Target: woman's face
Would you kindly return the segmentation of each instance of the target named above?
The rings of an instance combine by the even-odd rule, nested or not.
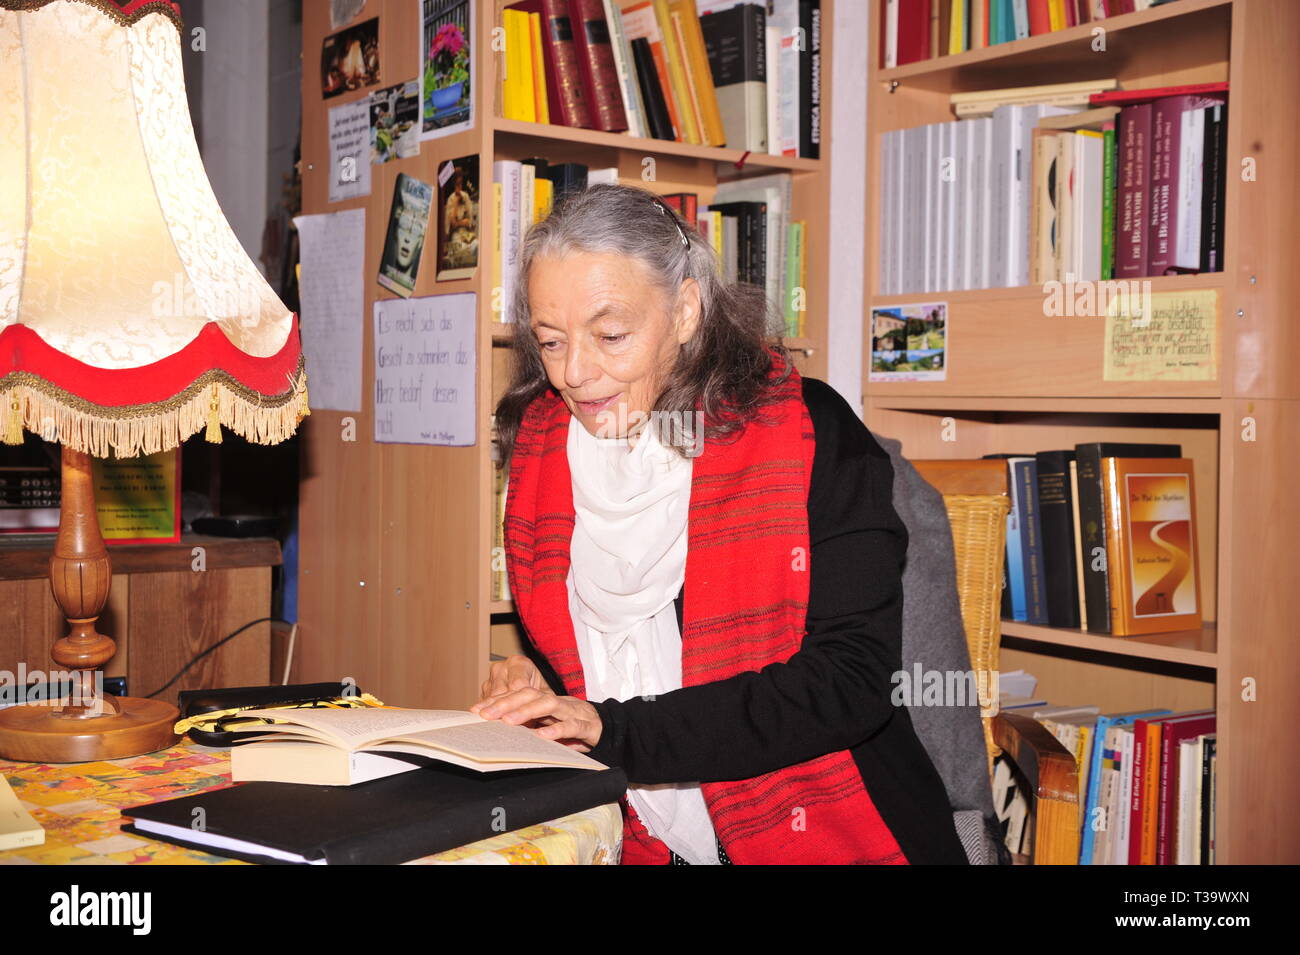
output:
[[[646,268],[636,259],[616,254],[575,252],[563,257],[537,257],[531,266],[528,289],[532,328],[550,381],[582,425],[596,437],[625,437],[648,417],[681,345],[689,341],[697,329],[700,311],[699,286],[692,278],[683,282],[679,305],[673,310],[666,297],[649,281]]]

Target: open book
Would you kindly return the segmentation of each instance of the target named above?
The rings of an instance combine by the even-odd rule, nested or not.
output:
[[[537,768],[608,769],[603,764],[556,741],[540,738],[529,728],[486,719],[465,711],[400,709],[263,708],[244,711],[240,716],[273,719],[275,724],[241,727],[241,737],[252,741],[232,747],[232,782],[256,781],[348,785],[418,768],[424,758],[437,760],[484,772]]]

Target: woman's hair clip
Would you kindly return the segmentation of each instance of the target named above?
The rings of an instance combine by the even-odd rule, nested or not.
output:
[[[667,214],[676,227],[685,249],[689,250],[690,246],[690,241],[685,231],[679,221],[675,213],[664,203],[658,198],[654,196],[653,201],[658,208],[661,214]]]

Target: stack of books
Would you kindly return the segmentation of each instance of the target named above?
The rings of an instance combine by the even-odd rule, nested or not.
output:
[[[879,62],[887,69],[943,55],[951,55],[1057,31],[1161,5],[1173,0],[883,0]]]
[[[719,272],[724,281],[750,283],[764,288],[771,307],[771,334],[797,337],[804,334],[806,310],[806,221],[792,219],[792,176],[786,172],[720,183],[710,205],[701,204],[697,193],[672,193],[661,197],[686,223],[697,229],[716,254]],[[520,161],[500,160],[494,163],[495,242],[494,286],[502,288],[497,315],[499,321],[512,321],[509,313],[523,238],[530,226],[546,217],[554,203],[570,191],[580,191],[597,182],[618,182],[617,168],[592,170],[580,163],[549,164],[545,158],[535,157]]]
[[[1120,91],[1114,79],[954,94],[950,100],[960,120],[886,132],[881,137],[880,291],[887,294],[1137,279],[1147,276],[1222,270],[1227,124],[1226,83]]]
[[[769,0],[765,3],[731,0],[519,0],[503,10],[507,55],[500,59],[503,118],[589,128],[700,145],[721,146],[788,156],[818,158],[820,154],[820,0]]]
[[[1074,449],[988,456],[1007,460],[1012,507],[1008,518],[1002,617],[1020,622],[1122,636],[1199,629],[1202,624],[1192,460],[1182,457],[1180,445],[1103,443],[1077,444]]]
[[[1002,697],[999,711],[1024,714],[1042,723],[1075,758],[1079,785],[1080,865],[1125,865],[1214,864],[1215,858],[1216,715],[1212,709],[1176,713],[1160,708],[1102,715],[1097,705],[1055,705],[1039,697]],[[1006,825],[1007,845],[1014,852],[1024,852],[1026,806],[1007,767],[999,764],[994,773],[995,802]]]

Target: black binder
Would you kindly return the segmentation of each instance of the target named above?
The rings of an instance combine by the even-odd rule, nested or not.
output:
[[[481,772],[431,760],[419,769],[351,786],[334,786],[253,782],[125,810],[121,814],[134,820],[123,831],[219,855],[270,864],[397,864],[616,801],[625,793],[628,784],[624,770],[531,769]],[[240,841],[236,847],[219,847],[206,843],[213,836]],[[165,833],[148,828],[150,823],[169,827]]]

